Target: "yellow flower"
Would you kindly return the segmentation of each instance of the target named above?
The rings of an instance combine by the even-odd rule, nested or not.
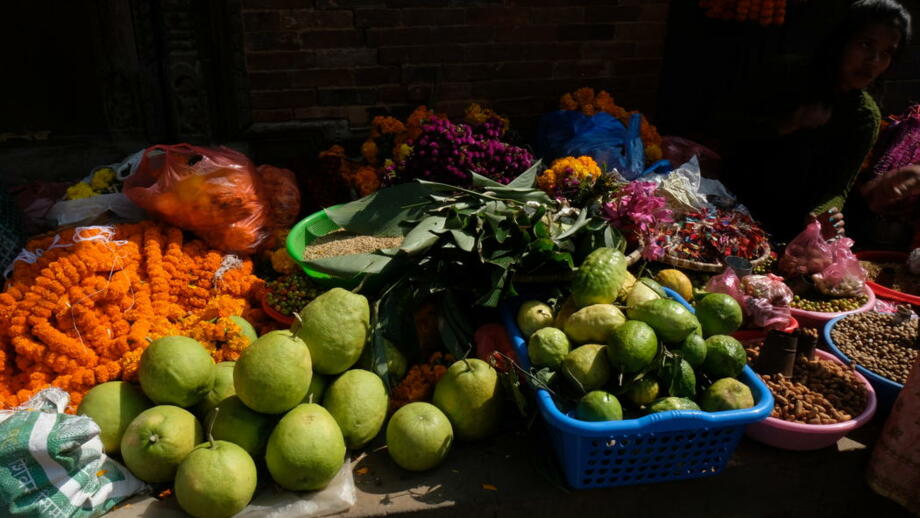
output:
[[[378,146],[372,138],[368,138],[361,146],[361,153],[364,158],[368,163],[372,164],[376,164],[378,159]]]
[[[545,170],[537,179],[537,186],[551,195],[556,195],[558,189],[562,187],[564,181],[568,178],[576,180],[579,185],[586,183],[593,184],[601,174],[601,170],[595,161],[589,155],[579,157],[566,157],[555,160],[549,169]]]
[[[271,263],[274,270],[279,273],[286,274],[290,274],[296,272],[298,264],[290,256],[285,248],[279,248],[272,253],[271,258]]]
[[[398,160],[404,160],[410,155],[412,151],[412,147],[407,144],[403,144],[398,147],[395,154],[395,158]]]
[[[110,168],[101,168],[93,174],[90,185],[94,191],[103,191],[112,185],[116,179],[116,174],[114,170]]]
[[[74,200],[83,199],[95,196],[96,194],[88,183],[84,182],[80,182],[67,188],[66,193],[66,200]]]

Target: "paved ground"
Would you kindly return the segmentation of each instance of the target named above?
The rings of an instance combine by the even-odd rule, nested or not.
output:
[[[549,454],[540,439],[508,434],[476,445],[463,445],[454,450],[444,465],[428,473],[412,474],[399,470],[389,459],[385,450],[372,451],[355,466],[358,503],[340,516],[352,518],[374,516],[431,518],[508,516],[531,518],[569,516],[627,516],[631,518],[677,516],[684,518],[698,517],[859,516],[883,516],[887,518],[909,516],[901,507],[872,493],[864,481],[864,470],[872,443],[881,425],[875,422],[834,447],[815,452],[786,452],[744,439],[727,469],[715,477],[650,485],[572,492],[551,481],[554,471]],[[171,499],[159,502],[149,498],[132,500],[130,506],[110,514],[110,518],[171,518],[183,516]]]

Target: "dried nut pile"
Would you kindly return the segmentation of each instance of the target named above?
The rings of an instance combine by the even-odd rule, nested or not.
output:
[[[404,242],[404,237],[380,237],[352,234],[339,229],[318,238],[305,247],[303,259],[310,260],[356,254],[363,254],[370,253],[383,249],[399,247]]]
[[[862,413],[868,403],[868,391],[865,386],[855,375],[852,368],[831,360],[817,359],[811,361],[802,356],[798,356],[792,379],[780,375],[760,375],[774,395],[775,403],[771,416],[785,421],[806,424],[821,425],[834,424],[847,421]],[[756,346],[747,350],[750,359],[756,359],[759,351]]]
[[[806,311],[832,313],[851,311],[858,309],[867,303],[868,298],[864,296],[858,297],[833,298],[825,299],[811,299],[795,295],[790,305],[793,308]]]
[[[897,315],[872,312],[867,312],[846,317],[837,323],[831,333],[831,337],[838,348],[856,363],[878,374],[898,383],[905,384],[910,371],[919,354],[916,347],[918,328],[918,319],[903,319]]]
[[[801,333],[809,336],[812,338],[820,338],[820,333],[817,328],[808,327],[804,327],[799,329]]]

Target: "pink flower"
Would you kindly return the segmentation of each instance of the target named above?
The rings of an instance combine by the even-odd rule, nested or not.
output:
[[[673,214],[667,207],[667,199],[654,195],[657,185],[653,182],[644,182],[636,181],[628,184],[620,189],[613,200],[603,206],[603,214],[616,228],[636,231],[640,237],[651,235],[661,225],[673,222]]]

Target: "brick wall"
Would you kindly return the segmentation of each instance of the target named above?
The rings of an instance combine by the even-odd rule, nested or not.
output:
[[[323,119],[346,119],[353,130],[365,127],[375,114],[405,115],[421,103],[456,116],[470,101],[485,104],[512,118],[516,125],[533,121],[540,113],[557,105],[559,95],[584,85],[607,89],[624,108],[653,111],[661,61],[668,1],[662,0],[242,0],[242,11],[253,123],[271,123]]]

